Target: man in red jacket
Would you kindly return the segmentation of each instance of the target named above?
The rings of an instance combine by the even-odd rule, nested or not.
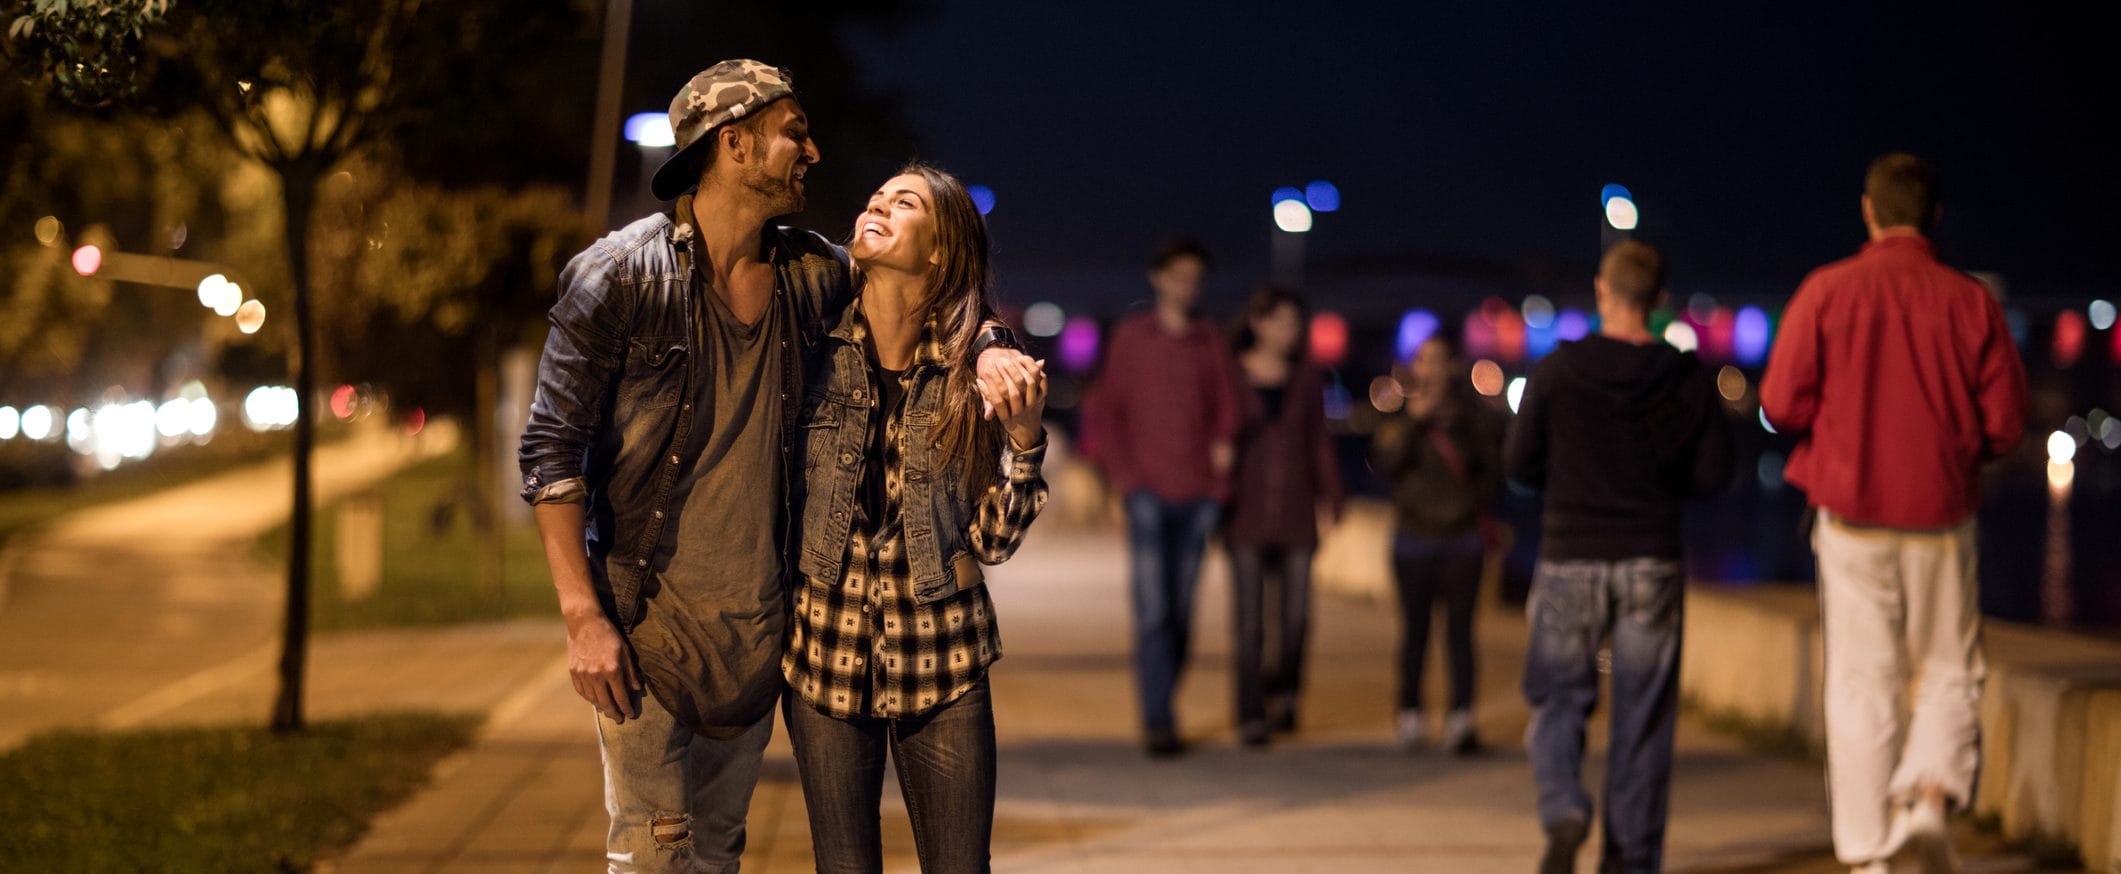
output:
[[[1761,388],[1762,409],[1777,429],[1803,434],[1786,467],[1787,480],[1803,488],[1817,513],[1814,537],[1825,635],[1825,706],[1833,838],[1837,856],[1861,874],[1887,871],[1886,860],[1905,845],[1922,852],[1927,870],[1957,871],[1945,816],[1968,804],[1979,765],[1979,702],[1985,669],[1980,647],[1975,512],[1980,504],[1978,466],[2011,450],[2022,436],[2027,378],[1998,303],[1982,284],[1940,262],[1925,234],[1938,213],[1934,169],[1918,157],[1896,152],[1870,165],[1860,206],[1871,238],[1858,254],[1813,271],[1791,300]],[[1897,706],[1912,674],[1921,677],[1905,717]]]

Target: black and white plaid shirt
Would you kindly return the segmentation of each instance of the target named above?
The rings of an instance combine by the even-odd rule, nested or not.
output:
[[[906,472],[902,449],[903,414],[921,392],[915,382],[930,378],[940,390],[943,354],[931,325],[918,348],[916,364],[901,378],[906,400],[892,409],[874,408],[867,427],[884,429],[883,457],[867,460],[883,466],[882,518],[871,519],[864,502],[857,502],[840,579],[804,578],[794,597],[793,621],[782,670],[793,693],[826,714],[844,718],[860,716],[894,718],[922,714],[950,702],[978,682],[1002,652],[992,603],[984,585],[963,585],[949,596],[923,605],[915,596],[900,512]],[[1048,498],[1041,470],[1045,444],[1005,455],[1004,476],[973,504],[972,522],[964,532],[937,531],[948,557],[959,549],[982,564],[998,564],[1011,556]],[[858,344],[867,332],[852,306],[852,335]],[[874,392],[876,373],[867,376]]]

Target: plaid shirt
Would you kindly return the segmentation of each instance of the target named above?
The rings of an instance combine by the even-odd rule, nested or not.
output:
[[[998,564],[1012,555],[1045,502],[1048,490],[1040,472],[1045,445],[1004,455],[1004,477],[976,500],[952,496],[972,505],[968,530],[935,532],[945,560],[956,557],[957,592],[925,604],[915,595],[902,514],[929,510],[903,507],[908,460],[904,450],[904,414],[914,407],[939,408],[947,361],[931,322],[919,344],[915,365],[901,377],[905,398],[895,409],[872,408],[864,429],[884,428],[883,457],[864,460],[883,467],[883,517],[872,520],[861,502],[856,502],[845,560],[837,580],[805,575],[795,594],[792,627],[782,669],[792,692],[826,714],[843,718],[862,716],[894,718],[925,713],[950,702],[979,681],[1002,652],[993,607],[985,586],[962,579],[978,573],[975,563]],[[868,331],[855,304],[836,336],[862,349]],[[871,397],[877,397],[875,365],[864,355],[866,383]],[[813,468],[814,479],[844,475],[828,465]],[[925,472],[937,486],[959,480],[944,473]],[[809,493],[812,501],[830,485],[813,480]]]

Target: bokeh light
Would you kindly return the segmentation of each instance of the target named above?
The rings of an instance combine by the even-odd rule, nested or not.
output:
[[[21,434],[24,438],[35,441],[42,441],[50,438],[54,434],[55,412],[50,406],[36,405],[23,410],[20,423]]]
[[[355,387],[349,384],[343,384],[335,388],[330,398],[331,411],[335,417],[342,420],[351,418],[354,412],[357,391]]]
[[[266,317],[266,310],[261,301],[253,299],[242,303],[235,313],[236,322],[240,331],[245,334],[255,334],[262,326]]]
[[[0,441],[14,439],[20,432],[21,413],[13,406],[0,406]]]
[[[1270,198],[1270,203],[1274,206],[1278,206],[1282,203],[1291,201],[1302,202],[1304,198],[1303,192],[1295,187],[1284,186],[1274,189]]]
[[[210,309],[218,309],[225,288],[229,283],[224,275],[216,273],[203,278],[197,285],[197,297],[200,304]]]
[[[222,287],[220,295],[213,308],[216,314],[222,316],[233,316],[238,315],[244,303],[243,298],[243,288],[233,281],[225,283]],[[262,315],[262,303],[259,309]]]
[[[1719,370],[1716,382],[1719,393],[1726,400],[1734,403],[1742,400],[1750,385],[1746,377],[1736,366],[1726,365]]]
[[[1756,464],[1756,477],[1762,489],[1768,492],[1778,491],[1785,483],[1784,470],[1786,459],[1780,452],[1769,450],[1761,453]]]
[[[1697,350],[1699,345],[1698,335],[1692,326],[1681,320],[1673,320],[1664,330],[1662,336],[1666,343],[1683,352],[1692,352]]]
[[[1772,337],[1770,320],[1765,310],[1756,306],[1745,306],[1737,312],[1733,326],[1732,349],[1733,358],[1740,364],[1746,366],[1758,366],[1764,362],[1770,349]]]
[[[1336,186],[1326,180],[1316,180],[1309,183],[1304,190],[1304,200],[1310,209],[1316,212],[1324,213],[1337,211],[1340,207],[1340,193]]]
[[[1616,230],[1631,231],[1637,227],[1639,215],[1636,205],[1631,199],[1623,197],[1614,197],[1605,203],[1605,216],[1608,223]]]
[[[1063,368],[1072,373],[1082,373],[1088,371],[1097,361],[1100,343],[1099,327],[1095,320],[1084,316],[1078,316],[1067,320],[1059,336],[1059,356]]]
[[[99,270],[103,260],[103,256],[100,248],[94,245],[84,245],[75,250],[71,258],[71,265],[76,272],[83,276],[93,275]]]
[[[2087,332],[2087,321],[2084,315],[2075,309],[2066,309],[2057,314],[2052,337],[2052,352],[2054,363],[2059,367],[2067,368],[2073,366],[2082,354]]]
[[[1610,183],[1603,186],[1601,190],[1601,206],[1603,207],[1615,198],[1632,199],[1632,193],[1625,186],[1615,183]]]
[[[1510,411],[1514,414],[1519,412],[1524,394],[1527,386],[1527,381],[1525,377],[1519,376],[1510,380],[1506,390],[1506,400]]]
[[[675,146],[675,137],[666,112],[641,112],[628,117],[624,123],[623,130],[625,139],[641,147],[666,148]]]
[[[188,415],[188,430],[193,437],[205,439],[212,435],[218,423],[218,407],[210,398],[201,396],[190,399],[190,409]]]
[[[1320,366],[1335,367],[1344,361],[1348,352],[1349,336],[1349,327],[1346,319],[1337,313],[1328,311],[1315,314],[1310,321],[1308,336],[1308,346],[1311,360]]]
[[[1067,323],[1066,315],[1062,308],[1056,304],[1048,301],[1038,301],[1026,307],[1023,316],[1023,322],[1026,332],[1037,337],[1053,337],[1059,335]]]
[[[1482,359],[1475,362],[1470,371],[1471,382],[1476,392],[1484,396],[1493,397],[1502,393],[1505,383],[1503,370],[1494,360]]]
[[[1590,333],[1590,320],[1583,312],[1572,309],[1564,309],[1556,316],[1554,333],[1558,341],[1572,341],[1582,339]]]
[[[985,216],[992,212],[996,204],[995,194],[991,187],[984,185],[975,184],[966,186],[967,193],[973,201],[980,215]]]
[[[1764,407],[1758,411],[1758,420],[1760,425],[1765,432],[1771,434],[1776,434],[1778,431],[1767,416]]]
[[[2078,441],[2066,431],[2058,430],[2051,433],[2047,441],[2047,451],[2049,462],[2056,464],[2068,463],[2072,461],[2078,447]]]
[[[1283,200],[1274,205],[1273,216],[1276,226],[1281,230],[1288,233],[1306,233],[1311,229],[1313,221],[1310,209],[1301,200]]]
[[[1388,375],[1381,375],[1374,378],[1369,385],[1369,398],[1373,408],[1382,413],[1391,413],[1399,411],[1403,407],[1405,399],[1404,392],[1398,381]]]
[[[1556,314],[1555,307],[1549,299],[1540,294],[1531,294],[1524,299],[1521,309],[1522,316],[1528,328],[1541,329],[1552,327]]]
[[[190,427],[191,401],[181,398],[176,398],[165,402],[156,410],[155,421],[156,431],[165,439],[173,440],[188,435]]]
[[[64,224],[54,216],[47,215],[37,220],[34,225],[35,237],[42,246],[56,246],[64,230]]]
[[[2097,330],[2108,330],[2114,326],[2116,319],[2116,308],[2112,302],[2102,299],[2098,299],[2091,302],[2087,308],[2087,313],[2091,327]]]
[[[243,402],[243,416],[247,425],[254,431],[276,430],[291,426],[299,415],[299,397],[293,388],[282,386],[261,386],[250,392]]]
[[[1395,362],[1405,362],[1411,360],[1421,346],[1441,328],[1440,319],[1430,310],[1417,308],[1406,311],[1401,317],[1395,339]]]

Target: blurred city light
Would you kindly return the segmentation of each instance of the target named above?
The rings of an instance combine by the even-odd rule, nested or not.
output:
[[[2066,368],[2074,365],[2082,353],[2087,333],[2086,317],[2075,309],[2066,309],[2057,314],[2052,337],[2052,353],[2055,365]]]
[[[631,115],[624,123],[624,136],[630,142],[642,147],[652,147],[667,148],[675,145],[675,138],[666,112],[644,112]]]
[[[1519,376],[1510,380],[1506,391],[1506,400],[1510,411],[1514,414],[1519,412],[1523,396],[1526,390],[1527,382],[1525,377]]]
[[[244,303],[242,286],[231,281],[224,283],[221,289],[220,298],[216,302],[213,309],[216,314],[225,317],[239,314],[240,310]],[[239,328],[242,323],[239,318]],[[262,303],[260,311],[262,315]]]
[[[331,411],[336,418],[344,420],[350,418],[353,414],[357,391],[355,387],[349,384],[342,384],[333,391],[330,400]]]
[[[1274,205],[1273,214],[1274,222],[1279,229],[1288,233],[1307,233],[1312,227],[1312,212],[1301,200],[1283,200]]]
[[[1736,366],[1726,365],[1719,370],[1716,383],[1719,392],[1725,400],[1735,403],[1743,398],[1749,386],[1747,378]]]
[[[2027,345],[2030,331],[2030,320],[2026,313],[2020,309],[2014,307],[2006,309],[2005,314],[2007,328],[2015,344],[2022,348]]]
[[[1316,180],[1309,183],[1304,190],[1304,201],[1312,211],[1324,213],[1337,211],[1340,207],[1340,193],[1336,186],[1326,180]]]
[[[1673,320],[1664,330],[1662,336],[1666,343],[1683,352],[1692,352],[1697,350],[1699,345],[1699,338],[1694,328],[1683,321]]]
[[[1408,310],[1402,315],[1395,338],[1395,362],[1405,362],[1411,360],[1421,346],[1441,328],[1440,319],[1430,310],[1417,308]]]
[[[1522,316],[1528,327],[1540,329],[1552,326],[1556,315],[1555,307],[1549,299],[1540,294],[1530,294],[1524,300],[1521,308]]]
[[[1758,411],[1758,420],[1762,428],[1766,433],[1775,434],[1778,432],[1766,415],[1764,407]]]
[[[1784,475],[1785,458],[1781,453],[1770,450],[1764,452],[1760,455],[1756,464],[1756,476],[1762,489],[1769,492],[1776,491],[1785,484]]]
[[[242,303],[236,311],[235,316],[238,328],[243,334],[255,334],[262,326],[266,317],[266,310],[261,301],[253,299]]]
[[[2098,427],[2097,436],[2100,443],[2107,451],[2121,450],[2121,419],[2109,417]]]
[[[1032,303],[1024,310],[1023,323],[1026,331],[1036,337],[1056,337],[1066,326],[1065,312],[1056,304],[1046,301]]]
[[[71,264],[78,274],[85,276],[93,275],[101,266],[103,257],[99,248],[94,245],[83,245],[75,250],[71,258]]]
[[[2074,462],[2050,462],[2046,467],[2048,480],[2051,492],[2059,495],[2068,491],[2072,484],[2074,476]]]
[[[1554,329],[1554,319],[1550,316],[1543,325],[1536,325],[1527,320],[1524,331],[1525,341],[1525,351],[1529,360],[1536,361],[1553,351],[1559,341],[1558,333]]]
[[[246,423],[253,431],[275,430],[291,426],[299,416],[299,397],[293,388],[282,386],[261,386],[249,393],[244,400],[242,412]]]
[[[190,399],[190,408],[188,416],[188,429],[191,435],[197,438],[206,438],[212,435],[217,425],[218,415],[217,405],[209,398],[201,396]]]
[[[1343,421],[1347,419],[1352,410],[1353,402],[1348,389],[1338,381],[1328,382],[1323,391],[1323,405],[1326,418],[1336,421]]]
[[[1100,343],[1099,328],[1095,320],[1085,316],[1077,316],[1067,321],[1059,336],[1059,357],[1064,368],[1071,373],[1084,373],[1094,366],[1098,357]]]
[[[204,278],[197,284],[197,297],[201,305],[210,309],[218,309],[221,300],[225,289],[229,282],[223,274],[215,273]]]
[[[2112,302],[2102,299],[2098,299],[2091,302],[2087,308],[2087,314],[2092,328],[2104,331],[2114,326],[2116,319],[2116,308]]]
[[[1688,296],[1685,310],[1695,324],[1704,324],[1708,322],[1717,308],[1717,303],[1713,296],[1705,293],[1697,292]]]
[[[21,415],[21,433],[24,438],[35,441],[43,441],[52,436],[55,416],[53,409],[47,406],[38,405],[25,408]]]
[[[1504,388],[1504,374],[1500,366],[1492,360],[1481,359],[1472,366],[1470,374],[1472,384],[1476,392],[1484,396],[1493,397],[1501,394]]]
[[[1304,198],[1303,192],[1297,188],[1285,186],[1276,189],[1271,193],[1270,203],[1276,207],[1285,202],[1302,202]]]
[[[0,441],[13,439],[20,431],[21,416],[19,411],[11,406],[0,406]]]
[[[47,215],[37,220],[34,226],[35,237],[41,245],[48,246],[56,245],[64,229],[63,223],[54,216]]]
[[[189,434],[192,405],[188,399],[176,398],[165,402],[155,411],[155,429],[163,438],[173,440]]]
[[[1325,367],[1336,367],[1344,361],[1348,351],[1349,327],[1345,318],[1336,313],[1328,311],[1315,314],[1310,321],[1308,336],[1308,345],[1310,357],[1313,362]]]
[[[1758,366],[1764,362],[1771,345],[1771,324],[1766,311],[1756,306],[1747,306],[1737,311],[1733,331],[1732,348],[1733,356],[1739,364],[1746,366]]]
[[[1711,311],[1706,319],[1696,321],[1701,353],[1710,360],[1722,362],[1731,360],[1735,328],[1735,320],[1731,310],[1718,307]]]
[[[985,216],[991,213],[996,204],[995,194],[989,186],[975,184],[966,186],[967,193],[973,201],[980,215]]]
[[[1637,227],[1639,216],[1637,207],[1630,198],[1614,197],[1605,204],[1605,216],[1607,221],[1614,229],[1622,231],[1632,231]]]
[[[68,414],[65,421],[66,429],[66,440],[69,447],[82,454],[87,454],[92,451],[93,441],[93,431],[90,411],[84,408],[76,408]]]
[[[405,431],[410,435],[417,435],[422,432],[427,421],[427,415],[423,408],[415,407],[405,417]]]
[[[1626,187],[1616,183],[1611,183],[1602,187],[1601,194],[1601,206],[1604,207],[1616,198],[1632,200],[1632,194]]]
[[[1403,390],[1399,383],[1389,375],[1379,375],[1372,380],[1369,387],[1369,397],[1373,408],[1382,413],[1395,413],[1403,407],[1405,399]]]
[[[127,403],[110,403],[99,408],[89,417],[93,454],[105,470],[115,468],[121,461],[144,459],[152,453],[156,445],[157,425],[157,409],[150,401],[141,400]]]
[[[2047,441],[2047,452],[2050,463],[2057,464],[2069,463],[2073,460],[2078,444],[2077,440],[2065,431],[2058,430],[2051,433]]]
[[[1556,316],[1554,334],[1558,341],[1570,341],[1583,339],[1590,331],[1590,321],[1583,312],[1572,309],[1564,309]]]

